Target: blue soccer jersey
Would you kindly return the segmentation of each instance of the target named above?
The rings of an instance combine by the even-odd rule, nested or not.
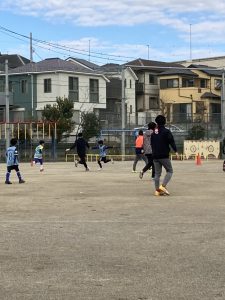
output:
[[[18,159],[18,152],[16,147],[14,146],[10,146],[7,150],[6,152],[7,166],[12,166],[17,165],[19,164]]]
[[[38,145],[35,150],[34,157],[34,158],[38,159],[42,159],[43,157],[43,152],[42,152],[44,147],[42,145]]]

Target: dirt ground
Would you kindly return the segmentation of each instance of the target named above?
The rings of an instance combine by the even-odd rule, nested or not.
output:
[[[0,300],[87,300],[91,299],[102,300],[112,300],[205,299],[225,299],[225,174],[222,170],[222,160],[204,161],[201,166],[197,166],[194,161],[173,161],[174,175],[168,187],[171,196],[155,197],[153,182],[150,178],[150,173],[144,175],[142,180],[135,174],[131,173],[132,162],[118,162],[103,165],[103,170],[98,172],[96,163],[89,163],[91,172],[85,172],[82,166],[75,168],[73,163],[49,163],[45,165],[45,170],[42,174],[37,167],[31,168],[29,164],[21,164],[20,168],[26,183],[19,185],[15,174],[11,175],[12,185],[4,185],[5,165],[0,166]],[[138,162],[139,171],[143,166],[143,162]]]

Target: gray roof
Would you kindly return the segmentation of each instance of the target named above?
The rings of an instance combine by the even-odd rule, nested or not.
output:
[[[77,58],[71,57],[70,57],[65,60],[68,60],[66,61],[71,60],[75,62],[79,62],[78,63],[83,65],[85,68],[85,66],[93,70],[95,70],[99,68],[99,65],[93,63],[84,59]]]
[[[96,74],[96,73],[89,69],[81,66],[82,65],[75,64],[69,61],[67,61],[57,58],[53,58],[49,59],[46,59],[37,63],[30,63],[24,66],[19,67],[9,71],[9,74],[27,73],[31,73],[54,72],[61,71],[70,72],[87,73],[91,73]]]
[[[109,63],[104,65],[103,65],[99,67],[99,70],[102,72],[108,73],[108,72],[110,73],[121,72],[122,68],[122,66],[118,64],[113,63]]]
[[[125,64],[123,65],[129,66],[133,69],[135,70],[146,69],[154,71],[160,73],[165,71],[169,68],[175,67],[180,68],[178,67],[183,67],[182,65],[174,63],[165,62],[149,60],[138,58],[140,59],[138,59],[128,62]]]
[[[184,67],[181,69],[170,69],[164,72],[160,73],[160,76],[176,75],[181,75],[194,77],[198,77],[199,76],[190,70],[184,68]]]
[[[214,67],[210,67],[205,65],[192,64],[187,67],[190,68],[197,69],[205,73],[210,76],[218,76],[218,77],[222,76],[222,70],[218,69]]]
[[[0,52],[0,64],[5,64],[5,60],[8,60],[8,65],[9,69],[13,69],[17,67],[25,65],[31,62],[30,61],[30,60],[22,56],[15,54],[7,55],[9,54],[1,54]]]

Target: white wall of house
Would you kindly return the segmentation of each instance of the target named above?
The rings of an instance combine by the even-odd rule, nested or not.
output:
[[[127,108],[127,113],[129,118],[130,123],[135,123],[135,117],[136,107],[135,94],[136,96],[135,89],[135,85],[136,81],[133,75],[129,70],[130,69],[125,69],[125,75],[126,83],[125,92],[125,96]]]
[[[37,80],[37,110],[39,111],[43,109],[46,104],[50,104],[53,105],[56,101],[56,97],[68,97],[69,89],[68,85],[69,77],[79,77],[79,102],[74,102],[74,110],[88,111],[92,111],[95,109],[102,109],[106,108],[106,80],[101,76],[70,73],[66,73],[62,72],[63,73],[47,73],[38,75]],[[99,79],[99,103],[90,103],[89,92],[89,79]],[[44,79],[51,79],[51,83],[52,87],[51,92],[47,93],[44,92]]]

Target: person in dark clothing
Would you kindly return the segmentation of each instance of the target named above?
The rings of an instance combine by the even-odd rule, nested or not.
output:
[[[84,165],[86,171],[89,171],[89,169],[86,162],[86,149],[89,148],[89,144],[88,143],[83,137],[82,133],[79,133],[77,137],[78,137],[75,141],[73,145],[68,149],[66,149],[66,153],[67,152],[75,148],[77,149],[77,153],[80,159],[79,161],[75,160],[75,165],[77,168],[78,164],[79,163]]]
[[[148,130],[145,131],[144,136],[143,143],[144,155],[145,155],[147,159],[147,163],[140,173],[139,174],[140,179],[142,179],[144,174],[146,171],[151,169],[152,167],[152,179],[154,179],[155,175],[155,170],[152,155],[151,139],[151,135],[152,135],[156,126],[156,123],[154,122],[150,122],[148,125]]]
[[[158,115],[155,120],[157,125],[157,127],[151,137],[152,152],[155,169],[155,196],[169,195],[169,191],[165,188],[171,179],[173,174],[173,170],[170,158],[169,159],[170,147],[174,150],[178,158],[177,148],[174,139],[173,135],[169,129],[165,128],[166,120],[163,115]],[[164,167],[166,171],[166,174],[161,185],[160,184],[160,179],[162,171],[162,167]]]

